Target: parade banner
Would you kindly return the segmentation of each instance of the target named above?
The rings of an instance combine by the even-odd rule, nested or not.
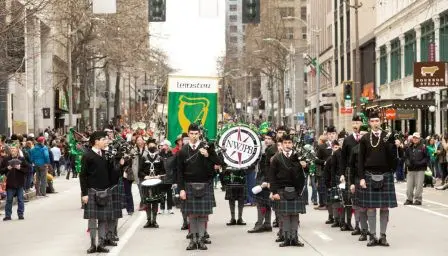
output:
[[[187,132],[190,124],[199,121],[207,131],[207,135],[209,139],[214,139],[217,133],[218,101],[218,88],[219,78],[211,77],[170,76],[168,80],[168,132],[167,139],[174,145],[177,136],[183,132]]]

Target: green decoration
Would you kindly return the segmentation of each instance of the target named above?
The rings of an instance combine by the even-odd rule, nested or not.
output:
[[[81,146],[75,138],[74,133],[75,132],[74,128],[70,128],[68,136],[69,148],[69,154],[74,157],[75,162],[74,165],[74,170],[76,173],[80,173],[81,169],[81,161],[83,153],[82,149],[81,151]]]
[[[265,134],[269,132],[270,124],[269,122],[264,122],[260,125],[259,129],[259,133],[261,134]]]

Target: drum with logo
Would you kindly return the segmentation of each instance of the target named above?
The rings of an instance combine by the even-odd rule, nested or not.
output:
[[[163,187],[161,185],[163,180],[156,178],[153,179],[149,179],[145,180],[141,183],[141,187],[143,199],[144,203],[157,203],[163,201],[164,197]]]

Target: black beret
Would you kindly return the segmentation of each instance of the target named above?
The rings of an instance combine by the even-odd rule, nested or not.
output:
[[[96,131],[92,133],[89,138],[89,142],[92,144],[94,144],[96,140],[101,140],[99,139],[107,137],[107,133],[103,131]]]
[[[369,115],[369,119],[380,118],[380,114],[379,111],[375,110],[374,110],[370,112]]]
[[[293,141],[293,137],[291,135],[287,134],[283,135],[283,136],[281,140],[282,142],[285,141]]]
[[[274,131],[270,131],[266,133],[265,136],[270,136],[268,137],[275,138],[276,137],[276,133]]]
[[[152,138],[148,138],[147,143],[148,144],[152,143],[156,144],[156,139]]]
[[[277,127],[276,131],[278,132],[279,131],[288,131],[289,129],[285,126],[281,126]]]
[[[331,133],[336,132],[336,128],[332,125],[330,126],[328,126],[326,130],[327,133]]]
[[[352,121],[361,121],[362,123],[362,118],[360,114],[361,113],[357,113],[352,117]]]

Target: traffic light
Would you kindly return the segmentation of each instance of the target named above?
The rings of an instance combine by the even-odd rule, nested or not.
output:
[[[354,84],[350,81],[345,81],[344,84],[344,100],[352,100],[353,96],[352,98],[352,84]]]
[[[242,5],[242,22],[245,24],[251,23],[256,24],[260,23],[260,0],[243,0]]]
[[[149,22],[165,22],[166,20],[166,0],[149,0]]]

